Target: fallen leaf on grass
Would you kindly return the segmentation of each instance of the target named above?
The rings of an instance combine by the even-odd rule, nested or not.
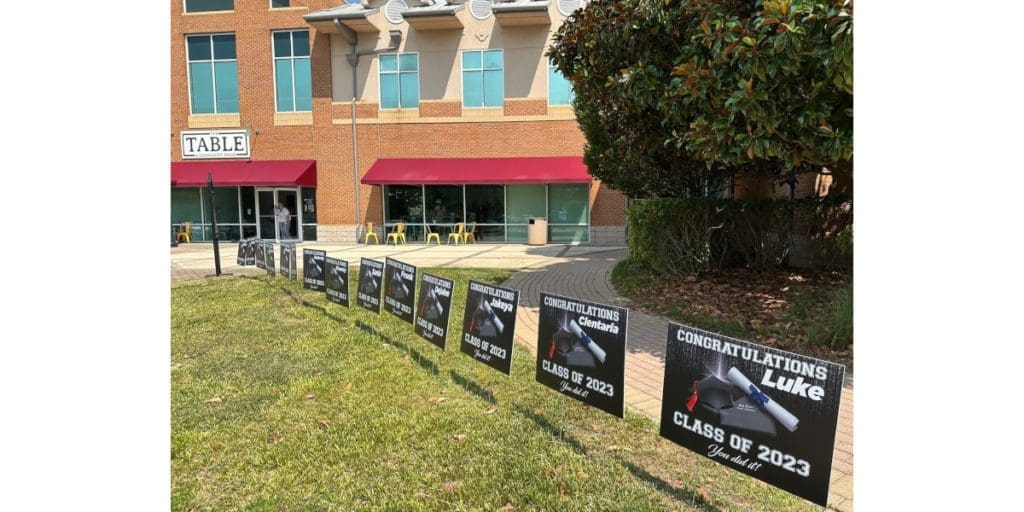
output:
[[[466,435],[464,434],[455,434],[451,436],[455,441],[459,442],[463,441],[466,437]]]
[[[533,414],[539,415],[543,413],[545,409],[541,408],[536,408],[533,412],[535,413]]]
[[[711,501],[711,497],[709,493],[704,486],[700,486],[702,487],[697,488],[697,492],[706,502],[710,502]]]
[[[318,422],[321,426],[327,427],[330,425],[330,421],[326,419],[319,419]]]
[[[498,406],[491,406],[486,410],[485,414],[492,414],[496,412],[498,408],[496,407]]]
[[[267,440],[268,444],[275,445],[279,443],[284,439],[276,436],[270,436]]]
[[[593,423],[595,424],[591,424],[591,428],[596,432],[601,432],[601,427],[599,424]]]
[[[353,384],[349,383],[344,387],[344,391],[348,392],[352,390],[352,385]]]
[[[454,493],[454,492],[458,486],[458,482],[454,481],[446,481],[443,486],[444,491],[449,494]]]
[[[502,512],[514,510],[516,508],[510,503],[505,503],[507,504],[498,509],[497,508],[498,512]]]
[[[623,447],[616,445],[611,445],[606,448],[607,451],[620,451],[633,452],[633,450],[627,447]]]
[[[428,403],[437,404],[446,401],[446,397],[441,397],[433,396],[428,399]]]
[[[304,399],[308,401],[313,400],[315,399],[315,395],[313,393],[309,393],[305,395],[304,394]]]
[[[223,401],[222,397],[213,397],[211,398],[206,400],[205,403],[219,403]]]
[[[582,471],[577,471],[576,474],[577,477],[583,479],[585,479],[589,477],[589,476],[586,472]]]

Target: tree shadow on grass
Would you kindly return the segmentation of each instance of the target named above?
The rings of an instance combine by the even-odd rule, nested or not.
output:
[[[402,342],[394,339],[382,333],[372,326],[360,320],[356,320],[355,324],[357,328],[373,336],[378,338],[382,341],[409,354],[416,363],[424,369],[430,371],[433,375],[438,375],[438,367],[434,361],[425,357],[422,353]]]
[[[699,494],[689,489],[680,487],[676,487],[657,476],[653,475],[643,468],[618,456],[614,456],[618,463],[628,471],[636,478],[650,484],[663,494],[669,495],[679,501],[690,503],[693,507],[710,512],[718,512],[720,509],[707,501]]]
[[[564,429],[553,423],[547,418],[520,405],[516,404],[513,408],[517,413],[529,419],[542,429],[546,431],[553,436],[559,438],[566,444],[579,454],[588,455],[588,448],[575,438],[567,434]]]
[[[497,400],[489,389],[485,388],[469,378],[453,370],[449,370],[449,374],[454,382],[468,392],[492,404],[497,403]]]

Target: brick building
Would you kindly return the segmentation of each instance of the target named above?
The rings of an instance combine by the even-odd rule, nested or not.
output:
[[[222,238],[250,237],[353,242],[371,221],[379,233],[398,222],[406,223],[410,240],[423,240],[426,229],[443,233],[458,223],[476,224],[477,238],[483,242],[525,243],[528,218],[547,218],[552,243],[625,243],[625,197],[590,177],[581,159],[584,140],[570,107],[571,89],[543,55],[555,30],[582,0],[365,0],[351,4],[336,0],[171,0],[172,226],[192,222],[193,239],[209,240],[211,213],[201,197],[209,172],[215,180],[217,226]],[[274,221],[274,205],[281,201],[292,214],[285,234]]]

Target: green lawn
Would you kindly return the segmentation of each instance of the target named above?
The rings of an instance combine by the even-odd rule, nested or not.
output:
[[[508,273],[495,270],[425,269],[457,281],[447,352],[415,336],[411,326],[385,313],[378,316],[356,307],[347,309],[328,302],[323,294],[302,289],[300,282],[262,276],[185,282],[172,287],[172,436],[171,441],[172,511],[226,510],[283,511],[326,510],[500,510],[578,510],[818,510],[806,502],[726,469],[658,437],[656,422],[628,412],[625,422],[569,399],[534,382],[534,356],[517,345],[510,378],[458,353],[458,332],[468,278],[500,284]]]

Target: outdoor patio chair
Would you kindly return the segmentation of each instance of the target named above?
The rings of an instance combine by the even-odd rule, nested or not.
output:
[[[438,245],[441,245],[439,233],[432,231],[432,230],[429,224],[425,224],[426,240],[428,246],[431,240],[431,239],[436,240]]]
[[[191,242],[192,234],[191,235],[192,226],[192,222],[188,221],[181,224],[176,234],[177,241],[183,241],[189,243]]]
[[[475,245],[476,241],[475,238],[475,234],[476,222],[472,222],[469,226],[463,235],[464,244],[472,241]]]
[[[373,222],[366,222],[366,231],[364,237],[364,244],[368,244],[368,241],[371,236],[375,239],[375,243],[379,245],[379,240],[373,226]]]
[[[451,244],[452,239],[454,238],[457,245],[461,240],[464,244],[465,223],[464,222],[460,222],[455,225],[455,229],[448,235],[448,244]]]
[[[400,240],[403,244],[407,244],[405,233],[405,222],[400,222],[395,225],[395,230],[389,233],[387,237],[386,245],[394,240],[397,247]]]

